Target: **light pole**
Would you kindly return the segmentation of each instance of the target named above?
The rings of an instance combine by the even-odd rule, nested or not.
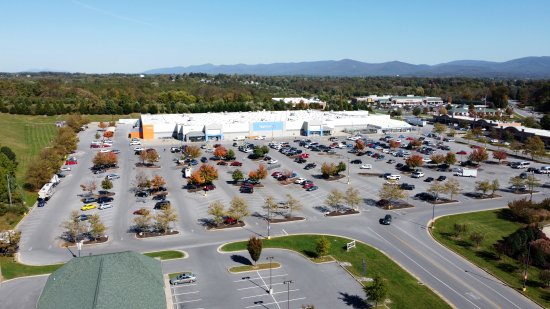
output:
[[[270,257],[266,257],[266,259],[269,259],[269,263],[270,267],[269,266],[270,271],[269,286],[268,294],[272,294],[273,290],[272,292],[272,261],[274,257],[272,256],[268,256]]]
[[[287,309],[291,308],[290,307],[290,284],[294,282],[291,280],[287,280],[282,283],[287,285]]]
[[[347,160],[348,160],[347,173],[347,185],[351,184],[350,183],[350,158],[348,155]]]
[[[268,210],[267,227],[267,238],[269,241],[270,237],[270,228],[271,212],[271,205],[268,205]]]
[[[528,248],[528,252],[527,259],[525,265],[524,275],[523,286],[522,290],[525,292],[527,288],[526,286],[526,282],[528,277],[528,269],[530,257],[530,250],[531,244],[529,241]]]
[[[434,225],[435,209],[435,204],[436,203],[432,204],[432,218],[430,228],[432,228],[432,230]]]

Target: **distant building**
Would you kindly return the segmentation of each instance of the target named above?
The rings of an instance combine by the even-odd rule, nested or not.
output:
[[[102,309],[112,308],[123,309],[145,308],[152,309],[167,309],[167,297],[165,293],[163,276],[160,261],[154,259],[138,253],[128,251],[124,252],[97,255],[74,258],[50,275],[37,303],[37,309],[54,309],[69,308]]]
[[[314,97],[309,98],[297,97],[291,97],[289,98],[272,98],[273,101],[278,101],[276,102],[282,101],[286,104],[295,107],[299,104],[304,104],[306,108],[307,107],[311,104],[318,104],[323,110],[326,106],[326,102]]]
[[[354,100],[357,102],[378,103],[383,107],[406,106],[427,105],[440,105],[445,104],[441,97],[419,96],[410,95],[404,96],[384,95],[380,96],[376,95],[370,95],[363,97],[356,97]]]

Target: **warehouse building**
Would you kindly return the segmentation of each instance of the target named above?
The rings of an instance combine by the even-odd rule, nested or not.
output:
[[[368,111],[345,111],[341,112],[312,110],[296,110],[294,111],[269,111],[222,113],[172,114],[142,114],[136,125],[136,130],[132,132],[130,137],[138,137],[144,139],[157,139],[174,138],[186,141],[227,140],[263,137],[268,138],[302,136],[321,136],[332,135],[338,132],[363,132],[367,133],[400,132],[410,131],[414,128],[403,121],[391,119],[389,115],[376,114],[371,116]]]

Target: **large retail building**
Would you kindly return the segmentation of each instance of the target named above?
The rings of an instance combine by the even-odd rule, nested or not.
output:
[[[142,114],[136,125],[136,131],[131,133],[131,137],[138,137],[144,139],[174,138],[186,141],[227,140],[250,138],[262,136],[269,138],[274,137],[290,137],[294,136],[331,135],[337,132],[362,132],[366,133],[401,132],[409,131],[414,128],[403,121],[391,119],[389,115],[376,114],[370,115],[368,111],[345,111],[341,112],[312,110],[294,110],[290,111],[274,111],[207,113],[189,114]]]

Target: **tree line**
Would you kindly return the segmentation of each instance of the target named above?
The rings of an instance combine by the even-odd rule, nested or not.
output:
[[[468,104],[486,99],[495,107],[506,108],[509,99],[519,100],[543,112],[550,112],[550,80],[502,80],[467,78],[365,77],[325,77],[275,76],[183,74],[179,75],[152,75],[141,78],[136,75],[123,75],[117,74],[99,75],[50,73],[39,73],[29,77],[16,74],[4,74],[0,80],[0,112],[17,114],[50,115],[73,113],[90,114],[173,113],[221,112],[226,111],[285,110],[289,107],[281,102],[272,101],[271,97],[316,97],[327,102],[330,110],[368,109],[367,103],[354,101],[356,97],[375,94],[438,96],[449,102]]]

